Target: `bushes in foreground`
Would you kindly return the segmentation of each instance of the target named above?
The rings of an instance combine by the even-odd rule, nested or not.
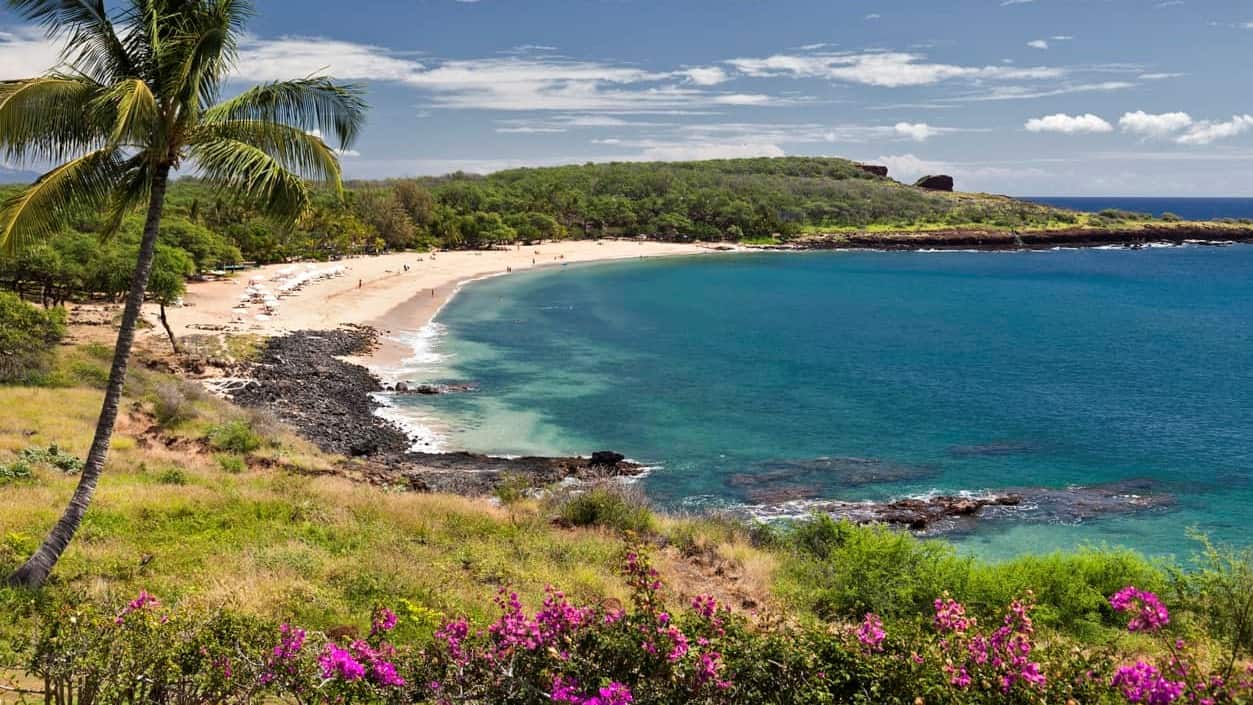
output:
[[[1029,589],[1035,592],[1038,608],[1035,616],[1040,623],[1079,636],[1117,625],[1105,598],[1129,582],[1159,592],[1168,589],[1166,573],[1132,550],[1088,549],[1042,556],[1022,556],[1006,563],[992,564],[960,556],[949,542],[920,540],[907,533],[880,526],[860,526],[821,516],[796,524],[792,529],[781,532],[777,539],[788,558],[784,565],[780,590],[791,603],[822,618],[852,619],[871,611],[891,620],[924,613],[936,595],[947,590],[981,615],[989,616]]]
[[[1035,629],[1033,595],[1028,591],[986,622],[971,616],[962,603],[945,594],[933,599],[923,620],[885,624],[878,614],[868,613],[856,623],[809,626],[759,615],[754,622],[705,594],[675,608],[644,553],[630,549],[622,563],[632,594],[631,603],[576,604],[550,587],[538,611],[528,613],[517,594],[501,590],[498,615],[490,624],[476,625],[461,617],[444,620],[429,641],[405,642],[394,635],[417,633],[386,608],[375,608],[367,628],[345,626],[320,634],[287,623],[277,627],[219,611],[170,611],[146,592],[115,611],[69,606],[48,612],[27,669],[45,685],[47,702],[237,703],[279,701],[304,705],[362,703],[649,705],[769,703],[1127,703],[1213,705],[1251,702],[1251,667],[1206,655],[1175,632],[1168,609],[1154,592],[1126,585],[1108,598],[1107,605],[1140,640],[1137,650],[1158,656],[1125,656],[1109,648],[1086,650],[1061,637],[1040,638]]]
[[[0,292],[0,383],[26,383],[36,380],[49,370],[53,357],[53,348],[65,334],[64,310],[60,309],[41,310],[27,303],[17,296],[6,292]]]

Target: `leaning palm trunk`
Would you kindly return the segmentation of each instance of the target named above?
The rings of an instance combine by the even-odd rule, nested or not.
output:
[[[178,355],[180,352],[176,338],[169,324],[166,309],[166,304],[163,302],[159,304],[159,319],[162,326],[166,333],[171,345],[174,354]]]
[[[29,588],[39,587],[44,583],[77,531],[94,495],[100,476],[103,471],[120,406],[130,355],[154,257],[169,170],[168,166],[155,175],[139,253],[121,323],[103,403],[90,450],[73,496],[61,517],[34,555],[8,579],[11,584]]]
[[[248,200],[269,216],[291,221],[307,208],[311,195],[302,174],[326,183],[342,196],[342,182],[337,156],[320,135],[333,135],[346,148],[359,131],[365,106],[356,88],[338,85],[322,77],[258,85],[229,100],[215,105],[221,84],[231,70],[244,21],[251,11],[245,0],[133,0],[111,18],[102,0],[3,0],[27,19],[42,23],[50,36],[65,42],[64,67],[37,78],[0,82],[0,158],[62,163],[25,190],[0,203],[0,247],[12,251],[32,241],[54,236],[81,211],[106,213],[105,237],[118,232],[128,213],[146,203],[148,210],[99,421],[79,484],[65,512],[36,553],[8,580],[14,584],[36,588],[46,580],[81,524],[102,474],[119,408],[136,328],[152,269],[168,178],[185,161],[193,163],[205,182],[234,197]]]

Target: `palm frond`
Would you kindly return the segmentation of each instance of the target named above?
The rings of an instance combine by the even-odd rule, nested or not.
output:
[[[0,250],[11,253],[33,241],[49,236],[75,215],[86,209],[103,207],[126,175],[124,166],[114,149],[100,149],[68,162],[45,174],[33,184],[0,204]]]
[[[182,14],[177,33],[167,44],[167,50],[174,62],[176,70],[168,72],[163,90],[166,94],[175,96],[185,124],[192,123],[218,99],[221,84],[236,61],[238,38],[244,31],[245,20],[252,14],[252,5],[246,0],[212,0]]]
[[[99,79],[128,74],[132,69],[132,63],[124,45],[117,35],[102,0],[9,0],[8,4],[25,19],[41,24],[49,36],[64,39],[66,43],[61,56],[64,60],[86,74]]]
[[[119,82],[103,91],[93,102],[92,106],[99,116],[100,122],[112,121],[108,139],[110,145],[117,146],[126,145],[137,146],[145,144],[156,129],[159,110],[157,100],[147,83],[137,78],[131,78]]]
[[[103,91],[103,87],[88,78],[68,75],[52,75],[38,78],[0,82],[0,150],[8,161],[22,162],[27,160],[58,161],[100,146],[107,135],[110,125],[100,123],[97,112],[90,107]]]
[[[341,149],[350,146],[363,126],[366,107],[360,87],[349,84],[338,84],[323,76],[261,84],[206,111],[203,117],[205,122],[221,122],[229,120],[251,120],[279,122],[308,131],[316,130],[333,138]]]
[[[287,220],[294,219],[309,206],[310,198],[308,186],[300,176],[288,170],[277,160],[258,147],[233,139],[205,139],[191,145],[191,155],[202,178],[216,187],[226,190],[254,203],[272,216]]]
[[[144,154],[139,154],[127,161],[124,166],[126,176],[114,190],[108,205],[107,218],[99,233],[101,240],[111,239],[120,229],[126,216],[133,212],[141,205],[148,201],[151,192],[152,174],[149,161]]]
[[[318,136],[285,124],[255,120],[230,120],[225,122],[204,124],[190,140],[193,145],[202,141],[233,140],[258,148],[277,161],[284,168],[303,177],[330,185],[338,194],[342,194],[341,170],[337,154]]]

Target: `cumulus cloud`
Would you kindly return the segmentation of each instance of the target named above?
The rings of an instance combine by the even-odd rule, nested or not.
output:
[[[1098,133],[1107,133],[1113,131],[1113,126],[1105,120],[1091,113],[1073,116],[1063,113],[1056,114],[1028,120],[1024,126],[1027,131],[1039,133],[1048,132],[1067,134]]]
[[[703,86],[714,85],[724,82],[729,78],[726,72],[721,67],[694,67],[685,69],[679,72],[694,84]]]
[[[1246,114],[1235,115],[1228,121],[1196,121],[1186,112],[1176,112],[1157,114],[1150,114],[1143,111],[1125,113],[1118,123],[1123,131],[1147,139],[1170,139],[1182,145],[1207,145],[1217,141],[1237,136],[1253,129],[1253,115]]]
[[[937,130],[925,123],[916,123],[900,122],[895,125],[894,129],[897,134],[911,139],[915,141],[922,142],[939,133]]]
[[[1119,125],[1123,131],[1144,138],[1151,138],[1160,139],[1168,137],[1193,125],[1193,119],[1188,113],[1176,112],[1157,114],[1150,114],[1143,111],[1125,113],[1119,120]]]
[[[1206,145],[1216,141],[1233,137],[1253,129],[1253,114],[1234,115],[1231,120],[1223,122],[1204,121],[1195,124],[1184,134],[1177,138],[1177,143],[1189,145]]]
[[[947,163],[923,159],[913,154],[879,156],[874,161],[879,164],[887,166],[892,177],[903,182],[911,182],[923,176],[953,171]]]
[[[1027,42],[1027,46],[1032,48],[1044,50],[1049,48],[1049,44],[1048,41],[1042,39],[1038,39]]]

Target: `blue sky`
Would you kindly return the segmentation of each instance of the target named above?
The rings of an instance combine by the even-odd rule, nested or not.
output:
[[[1246,0],[695,0],[356,0],[260,0],[233,85],[318,73],[366,83],[372,108],[366,133],[343,157],[348,176],[383,177],[589,161],[782,155],[834,155],[887,164],[900,179],[928,172],[952,173],[962,189],[1028,195],[1253,195],[1253,3]],[[0,79],[38,73],[55,60],[56,48],[11,15],[0,14]]]

